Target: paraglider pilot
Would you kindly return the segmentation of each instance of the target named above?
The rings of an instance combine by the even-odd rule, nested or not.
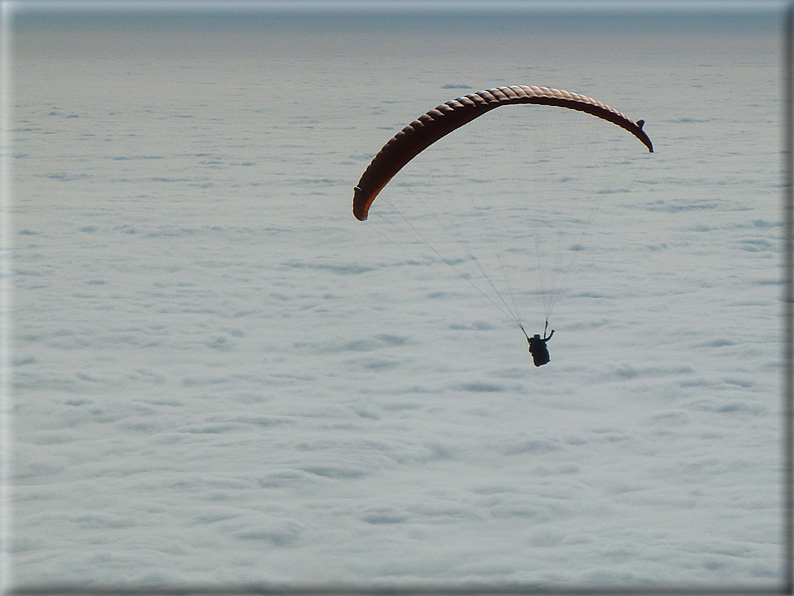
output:
[[[546,364],[550,361],[550,357],[546,343],[553,337],[554,329],[547,337],[546,334],[548,327],[548,320],[544,328],[543,338],[538,334],[534,334],[531,338],[524,332],[529,345],[529,352],[532,354],[534,366],[538,367]]]

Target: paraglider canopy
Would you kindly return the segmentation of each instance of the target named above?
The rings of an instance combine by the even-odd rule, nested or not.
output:
[[[613,123],[634,135],[653,153],[653,144],[643,129],[644,120],[633,121],[623,114],[601,102],[579,94],[551,88],[524,85],[494,88],[456,98],[434,108],[405,127],[383,146],[363,174],[354,190],[353,209],[354,216],[361,221],[366,220],[373,201],[387,183],[410,161],[425,149],[443,137],[487,112],[500,106],[522,104],[535,104],[561,107],[584,112]]]

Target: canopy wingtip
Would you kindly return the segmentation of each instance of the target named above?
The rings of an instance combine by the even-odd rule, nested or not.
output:
[[[367,218],[366,206],[362,204],[362,200],[360,197],[363,193],[362,189],[359,186],[354,187],[353,210],[353,214],[355,218],[359,221],[365,221]]]

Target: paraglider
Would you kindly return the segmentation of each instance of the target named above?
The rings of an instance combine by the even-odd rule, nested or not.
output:
[[[544,328],[543,338],[539,334],[535,334],[530,339],[522,325],[521,328],[528,342],[529,346],[528,351],[532,355],[534,365],[537,367],[544,365],[550,362],[550,357],[547,345],[545,344],[550,340],[554,333],[553,329],[547,337],[546,334],[548,327],[548,321],[546,321],[546,325]]]
[[[615,124],[630,133],[646,146],[649,152],[653,152],[653,144],[643,129],[645,120],[634,121],[606,104],[586,96],[552,88],[522,85],[487,89],[448,101],[427,112],[401,130],[383,146],[363,173],[354,189],[353,214],[358,221],[366,220],[374,200],[387,184],[402,168],[423,151],[440,139],[484,114],[498,107],[510,105],[531,104],[560,107],[586,113]],[[547,343],[552,337],[554,330],[547,337],[548,313],[542,338],[538,333],[531,337],[525,332],[519,316],[506,313],[521,328],[528,342],[535,366],[542,366],[550,361]]]

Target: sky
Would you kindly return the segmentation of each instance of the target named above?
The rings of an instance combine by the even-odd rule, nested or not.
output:
[[[11,141],[4,209],[13,304],[10,382],[3,397],[5,466],[4,586],[359,586],[517,586],[521,588],[773,589],[785,579],[783,363],[782,15],[775,4],[742,13],[709,4],[709,14],[604,11],[542,14],[516,3],[508,12],[433,14],[405,9],[398,18],[361,9],[271,13],[261,9],[212,18],[191,11],[116,15],[18,10],[12,33]],[[505,107],[444,139],[406,167],[378,197],[368,222],[351,217],[352,187],[381,146],[400,128],[438,103],[479,89],[510,84],[547,85],[592,96],[645,123],[656,152],[582,114]],[[549,366],[534,368],[518,326],[494,304],[505,297],[530,330],[539,333],[547,314],[555,331]],[[548,278],[562,279],[553,312],[544,311]]]

